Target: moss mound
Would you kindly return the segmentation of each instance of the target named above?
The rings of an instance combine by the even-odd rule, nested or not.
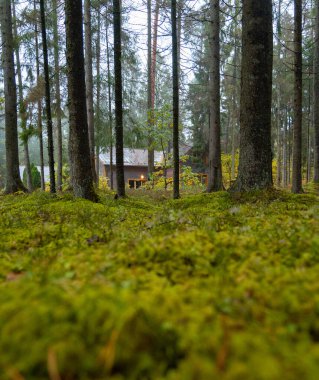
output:
[[[189,196],[175,201],[140,196],[114,201],[111,195],[101,194],[101,203],[95,204],[66,195],[54,197],[40,192],[30,195],[6,196],[0,198],[0,378],[4,380],[31,379],[192,380],[229,379],[264,380],[317,379],[319,371],[319,201],[315,188],[312,193],[296,196],[278,191],[245,195],[218,194]]]

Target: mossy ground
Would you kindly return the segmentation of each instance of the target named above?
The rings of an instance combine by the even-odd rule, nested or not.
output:
[[[227,193],[194,195],[175,201],[143,196],[114,201],[111,195],[101,194],[101,203],[95,204],[66,195],[54,197],[44,193],[0,197],[0,380],[40,379],[187,380],[236,379],[240,380],[319,379],[319,198],[315,193],[296,196],[276,191],[235,197]]]

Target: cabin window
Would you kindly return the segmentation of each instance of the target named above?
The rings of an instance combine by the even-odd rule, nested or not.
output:
[[[146,181],[146,179],[138,178],[133,179],[135,178],[131,179],[128,180],[129,188],[132,189],[137,189],[141,187]]]
[[[199,180],[202,185],[208,185],[208,176],[207,174],[199,173],[197,175]]]

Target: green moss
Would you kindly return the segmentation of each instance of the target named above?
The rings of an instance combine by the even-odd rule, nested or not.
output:
[[[188,195],[177,201],[152,198],[152,193],[114,201],[112,194],[101,193],[98,205],[74,198],[70,195],[56,196],[39,192],[30,195],[6,196],[0,199],[0,332],[0,378],[5,380],[23,377],[29,380],[53,378],[57,372],[61,379],[100,379],[205,380],[213,378],[224,379],[317,379],[319,368],[319,280],[319,206],[317,192],[314,186],[309,193],[297,196],[278,191],[233,195],[227,193]]]

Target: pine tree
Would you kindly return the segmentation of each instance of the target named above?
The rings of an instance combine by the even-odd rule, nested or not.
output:
[[[251,0],[243,0],[242,57],[240,124],[240,157],[238,178],[232,187],[232,191],[248,191],[258,189],[266,189],[272,187],[272,161],[271,138],[271,110],[272,88],[272,55],[273,45],[272,22],[272,0],[259,1]]]
[[[314,55],[314,75],[313,96],[313,120],[315,135],[314,154],[315,152],[314,169],[314,182],[319,184],[319,0],[315,0],[316,19],[315,20],[315,45],[314,50],[315,48]]]
[[[97,197],[94,189],[88,135],[85,83],[83,40],[83,25],[82,0],[66,0],[65,4],[66,22],[67,60],[67,68],[70,124],[69,141],[69,149],[71,168],[71,179],[74,195],[80,197],[93,201],[97,201]]]
[[[116,147],[116,165],[117,187],[117,194],[120,198],[125,196],[124,162],[123,137],[123,100],[122,77],[122,65],[121,28],[121,0],[113,0],[113,15],[114,37],[114,65],[115,87],[115,115]]]
[[[46,110],[47,124],[48,146],[49,165],[50,175],[50,192],[55,194],[56,190],[54,160],[53,128],[52,121],[51,104],[50,81],[49,70],[47,41],[46,30],[45,9],[44,0],[40,0],[41,27],[42,35],[43,54],[44,66],[45,88],[45,100]]]
[[[174,199],[178,199],[180,196],[180,181],[179,176],[180,172],[179,153],[179,93],[178,56],[178,49],[177,26],[177,19],[176,0],[171,0],[171,13],[172,35],[172,60],[173,82],[173,168],[174,166],[173,175],[173,195]]]
[[[4,78],[5,112],[5,137],[6,159],[6,182],[5,193],[13,193],[19,191],[26,191],[20,177],[19,168],[18,139],[17,114],[17,96],[14,65],[14,47],[12,29],[12,25],[11,0],[2,0],[0,3],[1,31],[2,41],[2,63]]]
[[[302,0],[294,0],[294,56],[295,54],[294,71],[295,75],[294,80],[294,114],[293,137],[293,162],[292,185],[292,193],[298,193],[302,192]]]
[[[210,0],[210,13],[211,17],[210,22],[210,50],[211,54],[210,61],[210,121],[209,144],[209,175],[208,192],[219,191],[223,189],[221,159],[221,143],[220,139],[221,131],[220,108],[220,39],[219,35],[220,31],[220,11],[219,0]]]

